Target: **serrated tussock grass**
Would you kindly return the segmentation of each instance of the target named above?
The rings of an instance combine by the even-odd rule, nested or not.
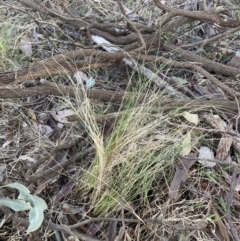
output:
[[[164,177],[170,179],[166,181],[169,183],[172,175],[172,166],[182,148],[181,144],[186,133],[166,126],[166,120],[177,117],[180,114],[175,110],[164,113],[161,110],[161,99],[164,103],[165,96],[161,95],[161,92],[153,92],[149,91],[149,85],[139,85],[140,87],[135,90],[133,96],[124,100],[121,104],[118,117],[114,121],[111,132],[107,136],[103,134],[99,125],[96,120],[96,115],[92,102],[87,98],[81,101],[80,113],[79,117],[83,122],[91,141],[95,148],[95,157],[90,166],[83,170],[83,176],[78,184],[81,191],[81,195],[88,195],[91,193],[90,201],[94,215],[106,215],[118,210],[122,206],[126,206],[141,195],[143,203],[147,198],[148,191],[151,190],[153,182]],[[144,100],[138,101],[142,92],[149,93]],[[159,112],[154,114],[149,111],[152,107],[159,108]]]

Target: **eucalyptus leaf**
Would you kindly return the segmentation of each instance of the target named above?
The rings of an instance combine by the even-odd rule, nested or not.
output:
[[[36,196],[33,196],[34,202],[34,208],[30,210],[29,215],[29,222],[30,224],[27,230],[27,233],[33,232],[37,230],[41,225],[43,221],[44,217],[44,215],[43,213],[46,208],[47,210],[47,206],[44,200]]]
[[[32,209],[32,208],[29,202],[26,202],[22,200],[14,200],[7,198],[0,198],[0,205],[5,206],[12,209],[12,210],[17,211],[24,211]]]
[[[44,210],[48,209],[47,208],[47,205],[45,201],[41,198],[34,195],[31,195],[29,190],[24,186],[21,184],[17,183],[13,183],[5,186],[18,189],[19,193],[18,200],[13,200],[6,198],[0,199],[0,205],[3,205],[8,207],[14,210],[15,211],[21,211],[30,210],[29,215],[29,226],[27,230],[27,233],[33,232],[37,230],[41,225],[43,221],[44,217]]]
[[[13,183],[11,184],[5,185],[5,186],[13,188],[18,189],[19,193],[18,199],[24,200],[30,202],[32,205],[33,207],[33,202],[32,195],[31,195],[29,190],[23,185],[19,183]]]

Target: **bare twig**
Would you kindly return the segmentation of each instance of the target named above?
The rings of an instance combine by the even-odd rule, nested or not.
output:
[[[88,236],[84,234],[71,230],[65,226],[61,225],[58,225],[50,221],[45,221],[44,220],[43,225],[53,230],[63,231],[69,234],[86,241],[100,241],[97,239],[95,239]],[[9,219],[14,221],[26,227],[28,227],[29,223],[29,221],[23,218],[17,216],[12,212],[8,208],[1,206],[1,210],[3,211],[5,215],[7,215]]]
[[[230,189],[228,196],[226,198],[226,216],[230,229],[231,233],[234,238],[235,241],[240,241],[239,237],[233,224],[231,216],[231,206],[235,189],[237,184],[237,174],[239,170],[237,166],[236,166],[233,171],[231,182]]]
[[[210,38],[205,39],[201,41],[195,42],[188,44],[181,45],[181,48],[186,49],[188,49],[192,47],[201,45],[203,47],[208,44],[212,43],[216,41],[224,38],[225,37],[238,31],[240,31],[240,26],[235,28],[234,28],[224,32],[224,33],[219,34]]]
[[[103,217],[99,217],[97,218],[90,218],[86,220],[82,221],[72,225],[68,226],[68,228],[73,229],[74,229],[80,226],[91,223],[91,222],[102,221],[110,221],[123,222],[122,217],[120,218],[113,218]],[[161,224],[162,222],[162,220],[156,219],[142,219],[144,220],[136,219],[132,219],[124,218],[124,222],[127,223],[141,223],[141,222]]]
[[[224,19],[224,20],[217,16],[220,12],[225,11],[225,9],[217,9],[219,8],[210,9],[206,11],[190,11],[179,9],[173,9],[163,4],[158,0],[154,0],[156,6],[165,11],[169,12],[164,21],[160,24],[164,25],[165,24],[171,19],[176,16],[182,16],[199,21],[210,21],[216,23],[221,26],[224,27],[238,27],[240,23],[240,21],[236,20],[230,20]]]
[[[211,159],[203,158],[193,157],[189,158],[186,156],[182,157],[185,159],[191,159],[189,160],[193,159],[201,161],[205,161],[217,163],[221,165],[227,165],[235,166],[238,165],[234,162],[230,162],[232,163],[226,161],[222,161],[217,159]]]
[[[197,225],[189,226],[184,226],[179,224],[173,225],[173,229],[178,231],[193,230],[200,230],[204,229],[207,225],[206,219],[207,219],[209,215],[211,210],[212,202],[210,199],[207,206],[207,212],[203,217],[198,223]]]
[[[30,166],[25,176],[25,180],[28,182],[30,182],[29,179],[30,175],[34,173],[38,167],[49,159],[53,157],[54,155],[55,154],[62,150],[68,149],[77,144],[81,139],[86,137],[87,133],[85,132],[83,132],[79,138],[73,139],[68,139],[65,143],[61,144],[60,144],[52,149],[50,153],[49,152],[47,156],[45,156],[38,161],[34,164]]]
[[[29,182],[35,182],[39,179],[50,174],[68,166],[72,163],[76,162],[80,160],[85,156],[89,154],[94,148],[92,147],[90,147],[85,150],[75,155],[72,159],[68,160],[65,162],[61,164],[56,165],[53,167],[47,170],[40,173],[35,174],[29,177]]]
[[[179,124],[173,123],[169,121],[167,121],[167,124],[171,126],[175,126],[180,127],[185,129],[194,130],[198,130],[206,132],[219,133],[228,135],[239,138],[240,136],[239,134],[233,131],[226,131],[215,129],[211,129],[198,127],[194,126]]]
[[[144,50],[146,51],[146,44],[141,33],[137,27],[135,25],[127,16],[124,9],[122,4],[120,0],[117,0],[117,2],[125,20],[126,20],[132,30],[134,30],[137,34],[141,42],[142,46],[141,46],[133,51],[137,51],[141,52],[139,51]]]

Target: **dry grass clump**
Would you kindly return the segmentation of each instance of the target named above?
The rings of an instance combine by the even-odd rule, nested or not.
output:
[[[166,183],[170,183],[172,177],[173,165],[183,146],[182,144],[185,137],[185,130],[170,128],[166,125],[166,120],[177,118],[179,113],[175,110],[164,114],[161,110],[161,103],[165,98],[160,92],[154,93],[139,103],[139,94],[143,89],[136,91],[136,95],[122,103],[118,112],[118,117],[112,122],[111,131],[108,135],[102,132],[102,127],[96,120],[97,115],[94,111],[93,103],[87,99],[77,101],[79,106],[77,108],[72,105],[72,107],[83,123],[89,136],[89,140],[94,146],[96,154],[93,160],[89,160],[89,165],[83,171],[83,177],[80,178],[79,187],[83,196],[91,191],[90,201],[92,205],[93,215],[107,215],[118,210],[122,207],[126,207],[141,197],[141,205],[149,199],[149,192],[153,187],[153,183],[159,180],[163,179]],[[159,113],[151,113],[151,107],[158,107]]]
[[[125,232],[125,237],[129,236],[132,232],[139,235],[140,240],[163,240],[168,237],[175,237],[179,240],[186,238],[183,229],[187,227],[200,227],[208,224],[214,226],[216,222],[216,216],[208,213],[212,204],[209,200],[209,190],[202,190],[202,183],[208,183],[210,190],[223,190],[224,183],[221,174],[217,176],[211,174],[212,170],[198,166],[191,170],[180,194],[181,198],[176,202],[171,202],[169,198],[169,187],[175,171],[175,165],[185,144],[186,133],[190,131],[192,138],[192,146],[196,145],[203,136],[201,132],[183,129],[181,125],[174,128],[167,125],[168,120],[182,123],[181,109],[165,112],[161,111],[161,102],[165,102],[165,97],[159,92],[152,92],[147,88],[135,90],[135,95],[131,98],[122,102],[118,111],[118,115],[112,123],[111,130],[106,134],[103,130],[104,123],[100,124],[97,120],[102,111],[95,106],[99,104],[86,98],[78,100],[74,104],[67,101],[66,104],[75,111],[88,134],[88,140],[94,147],[95,152],[81,167],[81,176],[77,178],[78,182],[78,188],[72,195],[73,204],[85,202],[87,206],[87,213],[91,216],[105,217],[121,215],[120,209],[127,215],[123,218],[131,217],[140,221],[140,224],[130,225]],[[212,232],[205,229],[196,229],[194,235],[197,240],[214,240]],[[142,101],[137,101],[141,92],[146,92],[151,95],[147,97]],[[84,88],[81,86],[76,86],[76,97],[79,96],[78,91]],[[151,113],[153,107],[158,108],[159,112]],[[210,138],[208,145],[212,145]]]
[[[19,15],[13,9],[9,13],[5,6],[0,9],[1,20],[0,18],[0,69],[2,72],[5,71],[15,69],[23,65],[29,61],[29,58],[25,56],[25,55],[19,48],[21,38],[27,38],[29,33],[33,28],[34,22],[30,20],[28,15],[23,13]]]

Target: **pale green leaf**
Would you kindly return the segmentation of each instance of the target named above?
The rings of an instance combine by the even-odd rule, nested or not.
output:
[[[19,183],[11,183],[13,184],[9,184],[5,186],[13,188],[18,189],[19,193],[18,199],[24,200],[30,202],[32,205],[33,207],[33,202],[32,195],[31,195],[29,190],[23,185]]]
[[[43,211],[47,209],[47,207],[46,202],[41,198],[30,194],[30,192],[26,187],[21,184],[17,183],[13,183],[11,184],[5,185],[9,187],[18,189],[20,194],[19,193],[18,199],[22,199],[20,200],[16,200],[7,199],[8,202],[6,206],[16,211],[22,211],[31,209],[29,213],[29,222],[30,224],[27,230],[27,233],[29,233],[37,230],[41,225],[43,221],[44,215]],[[20,206],[15,206],[18,204]],[[24,205],[23,203],[25,203],[25,206]]]
[[[12,209],[12,210],[17,211],[24,211],[32,209],[32,208],[29,202],[26,202],[22,200],[14,200],[7,198],[0,198],[0,205],[5,206]]]
[[[30,224],[27,230],[27,233],[33,232],[37,230],[41,225],[43,221],[44,217],[43,211],[47,209],[47,206],[44,200],[36,196],[33,196],[34,202],[34,208],[30,210],[29,215],[29,222]]]

